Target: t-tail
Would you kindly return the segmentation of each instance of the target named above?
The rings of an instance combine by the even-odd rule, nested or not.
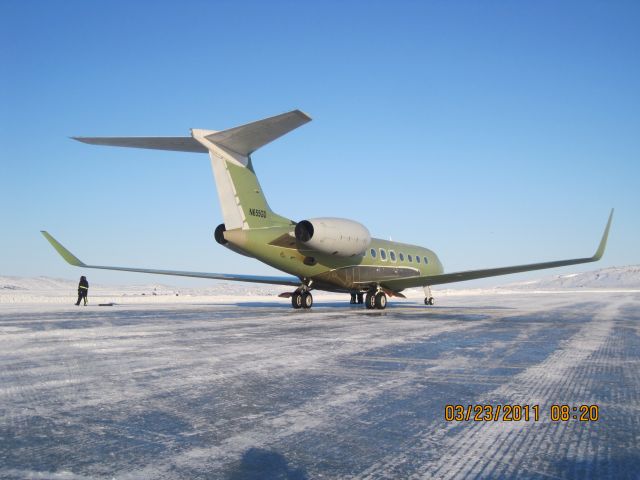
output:
[[[88,144],[204,153],[209,153],[226,230],[244,229],[243,230],[291,225],[292,221],[273,212],[268,204],[252,165],[251,156],[256,150],[311,120],[309,116],[299,110],[295,110],[290,112],[222,131],[191,129],[191,137],[72,137],[77,140]]]

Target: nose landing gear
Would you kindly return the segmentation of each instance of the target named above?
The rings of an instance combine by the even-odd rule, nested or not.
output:
[[[431,306],[435,304],[435,300],[433,296],[432,297],[431,287],[429,286],[425,286],[427,287],[424,287],[425,296],[424,303],[426,305]]]

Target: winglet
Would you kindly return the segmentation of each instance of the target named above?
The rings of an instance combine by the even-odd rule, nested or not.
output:
[[[606,245],[613,216],[614,210],[612,207],[606,227],[601,240],[598,248],[596,252],[593,257],[592,257],[594,261],[600,260],[603,255],[605,251]]]
[[[42,234],[59,254],[61,255],[66,262],[74,266],[83,267],[87,266],[83,262],[76,257],[62,245],[53,237],[46,231],[41,231]]]

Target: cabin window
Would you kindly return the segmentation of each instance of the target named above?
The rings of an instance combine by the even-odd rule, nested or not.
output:
[[[386,261],[387,257],[386,252],[384,249],[380,249],[380,256],[381,260]]]
[[[421,263],[421,259],[420,256],[416,256],[416,259],[417,263]]]
[[[413,262],[413,258],[411,254],[408,254],[408,261],[412,263]]]
[[[391,250],[389,253],[390,259],[391,261],[396,262],[396,256],[395,252]]]
[[[399,254],[399,257],[400,261],[404,261],[404,255],[401,251]]]
[[[372,258],[376,258],[376,251],[373,247],[370,251]]]
[[[425,256],[423,259],[425,264],[428,264],[428,258]]]

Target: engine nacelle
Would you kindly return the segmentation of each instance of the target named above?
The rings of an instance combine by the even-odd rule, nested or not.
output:
[[[300,221],[295,228],[295,238],[306,247],[324,253],[344,257],[362,254],[371,243],[371,237],[367,228],[363,225],[352,220],[336,218],[317,218]]]

